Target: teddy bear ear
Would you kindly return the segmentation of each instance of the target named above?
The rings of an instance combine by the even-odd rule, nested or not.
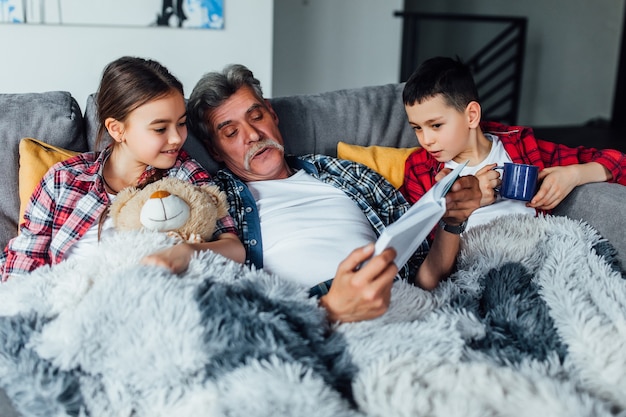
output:
[[[114,200],[111,204],[109,208],[109,214],[113,220],[113,224],[117,226],[119,213],[120,213],[128,201],[130,201],[140,190],[135,187],[128,187],[121,190],[116,196]]]
[[[216,185],[203,185],[202,188],[205,192],[211,199],[215,205],[218,216],[217,217],[218,219],[223,217],[227,215],[228,213],[229,206],[226,198],[226,194]]]

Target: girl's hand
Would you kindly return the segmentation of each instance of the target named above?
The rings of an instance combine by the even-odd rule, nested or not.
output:
[[[186,241],[153,253],[143,258],[140,263],[146,265],[151,265],[160,266],[168,269],[175,274],[179,274],[186,271],[194,253],[209,250],[218,253],[237,262],[241,263],[245,263],[245,249],[238,237],[232,233],[221,233],[217,239],[209,242],[193,243]]]
[[[488,164],[476,172],[475,176],[479,179],[479,187],[482,194],[480,202],[480,207],[492,204],[496,201],[497,195],[495,189],[501,186],[501,180],[500,173],[493,169],[497,166],[496,162],[492,164]]]
[[[169,270],[173,273],[178,274],[184,272],[188,266],[195,249],[190,244],[183,242],[167,248],[157,251],[145,257],[139,262],[144,265],[153,265],[163,267]]]

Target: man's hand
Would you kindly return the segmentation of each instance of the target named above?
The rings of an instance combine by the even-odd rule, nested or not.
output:
[[[472,175],[460,177],[454,182],[446,196],[446,213],[444,213],[443,220],[450,225],[458,225],[467,220],[471,213],[479,207],[482,197],[478,179]]]
[[[386,250],[378,256],[372,257],[374,250],[374,243],[354,250],[339,266],[331,287],[328,293],[320,299],[320,305],[327,310],[330,321],[348,322],[359,321],[376,318],[387,311],[390,301],[392,284],[398,270],[394,262],[396,251],[390,248]],[[358,266],[365,260],[369,260],[366,265],[357,270]]]

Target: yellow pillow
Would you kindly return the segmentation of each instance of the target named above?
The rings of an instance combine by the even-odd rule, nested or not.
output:
[[[403,184],[405,162],[407,158],[418,147],[408,148],[399,148],[379,146],[370,146],[366,147],[362,146],[349,144],[340,141],[337,146],[337,158],[350,160],[361,163],[376,171],[388,180],[394,187],[398,188]]]
[[[58,162],[63,161],[77,154],[76,152],[53,146],[32,138],[23,138],[19,144],[19,163],[18,184],[20,203],[20,208],[19,223],[22,223],[25,209],[34,190],[45,174],[51,166]]]

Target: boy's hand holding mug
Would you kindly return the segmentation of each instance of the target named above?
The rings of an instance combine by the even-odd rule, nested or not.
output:
[[[513,199],[524,201],[530,201],[535,195],[537,188],[539,169],[537,166],[525,164],[511,163],[506,162],[501,166],[494,167],[495,171],[499,169],[503,170],[501,183],[499,191],[500,195],[504,198]]]

